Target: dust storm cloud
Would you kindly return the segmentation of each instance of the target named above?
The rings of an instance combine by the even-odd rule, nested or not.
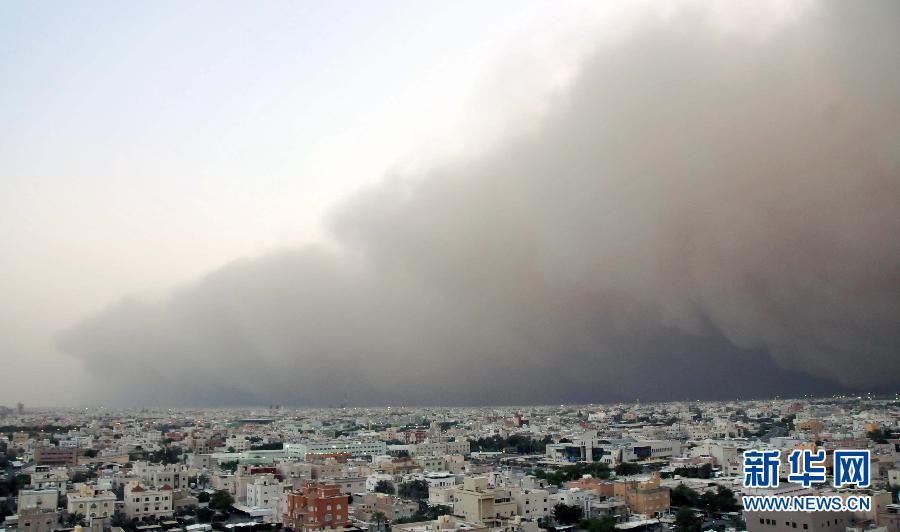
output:
[[[538,123],[525,124],[486,152],[435,164],[428,171],[390,175],[338,205],[329,221],[332,245],[290,249],[236,261],[178,289],[161,302],[128,298],[62,332],[59,346],[85,364],[95,400],[142,404],[458,404],[706,398],[892,389],[900,377],[900,4],[867,2],[816,5],[779,30],[752,38],[714,25],[704,8],[689,8],[638,25],[623,40],[596,48],[584,61],[574,82],[551,102]]]

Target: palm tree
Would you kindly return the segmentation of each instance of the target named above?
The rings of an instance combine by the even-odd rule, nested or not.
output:
[[[383,512],[377,511],[372,514],[372,520],[376,526],[376,530],[382,530],[383,525],[386,521],[386,517]]]

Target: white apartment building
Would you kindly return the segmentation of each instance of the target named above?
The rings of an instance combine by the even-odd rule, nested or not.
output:
[[[176,464],[169,465],[160,465],[150,471],[145,480],[145,484],[157,486],[169,485],[175,490],[190,488],[190,472],[183,466]]]
[[[455,475],[445,472],[435,472],[431,473],[424,474],[424,480],[429,484],[429,490],[436,488],[444,488],[456,485],[457,479]]]
[[[253,482],[248,484],[246,490],[246,505],[252,508],[264,508],[272,510],[270,518],[280,518],[285,509],[285,489],[289,486],[279,481],[271,474],[257,475]]]
[[[73,436],[66,439],[59,440],[59,447],[70,448],[90,448],[93,444],[94,440],[92,436]]]
[[[228,449],[234,448],[234,452],[241,452],[249,450],[251,444],[248,435],[236,434],[231,434],[225,441],[223,448]]]
[[[588,515],[590,508],[590,501],[595,498],[594,492],[588,490],[576,489],[562,489],[553,494],[548,497],[551,509],[557,504],[565,504],[571,506],[577,506],[583,509],[584,515]]]
[[[173,515],[173,489],[166,484],[160,488],[150,488],[142,486],[134,481],[125,486],[124,499],[125,513],[130,518],[143,518],[147,516],[158,517],[169,517]]]
[[[537,519],[549,516],[552,512],[552,506],[550,503],[550,494],[548,490],[540,489],[515,489],[511,491],[513,499],[516,503],[518,515],[531,519]]]

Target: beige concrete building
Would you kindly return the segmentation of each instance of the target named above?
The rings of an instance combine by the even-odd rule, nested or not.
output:
[[[660,478],[658,472],[646,481],[615,481],[613,487],[615,496],[625,500],[632,512],[652,517],[669,510],[670,506],[670,488],[660,486]]]
[[[517,514],[517,506],[511,495],[510,490],[490,487],[486,477],[466,477],[461,487],[457,487],[453,505],[455,515],[467,521],[484,524],[490,526],[499,526]]]
[[[378,512],[382,513],[389,522],[393,522],[399,519],[404,519],[412,517],[418,509],[418,505],[415,501],[402,500],[394,496],[380,493],[367,493],[354,499],[354,518],[367,522],[372,522],[372,516]]]
[[[69,479],[68,470],[64,466],[59,468],[43,465],[41,466],[36,466],[34,471],[31,475],[31,484],[36,490],[50,489],[54,489],[62,493],[66,488]]]
[[[481,524],[465,522],[452,516],[444,515],[433,521],[427,521],[392,525],[392,530],[399,532],[488,532],[489,528]]]
[[[52,488],[48,489],[44,489],[20,490],[18,494],[18,511],[25,509],[38,508],[51,509],[55,510],[57,507],[59,496],[57,489]]]
[[[115,508],[116,496],[112,492],[106,491],[98,491],[94,487],[87,485],[82,485],[79,490],[72,492],[67,495],[67,512],[89,518],[110,517],[114,514]]]
[[[135,461],[132,468],[133,474],[139,478],[143,484],[148,485],[155,486],[170,485],[174,490],[190,488],[189,483],[191,475],[191,471],[185,466],[178,464],[149,464],[144,461]]]
[[[165,485],[159,488],[150,488],[142,486],[135,482],[131,482],[124,488],[124,501],[125,513],[129,518],[160,517],[169,517],[173,515],[173,491],[171,486]]]
[[[538,519],[548,517],[552,512],[552,506],[550,503],[550,495],[548,490],[540,489],[513,489],[512,496],[516,504],[518,515],[529,519]]]
[[[49,508],[32,507],[18,511],[18,517],[17,528],[19,532],[50,532],[58,528],[58,519],[59,515],[55,507]]]

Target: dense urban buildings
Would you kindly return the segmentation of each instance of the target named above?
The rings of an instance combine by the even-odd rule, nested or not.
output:
[[[194,410],[29,409],[20,414],[9,408],[2,420],[3,496],[0,500],[4,531],[67,530],[77,526],[96,532],[152,532],[160,528],[199,531],[210,525],[231,527],[255,523],[301,531],[370,529],[377,532],[393,528],[414,532],[458,530],[529,531],[566,528],[642,530],[785,532],[801,531],[832,532],[898,532],[900,476],[900,403],[897,398],[837,397],[720,402],[465,408],[378,408]],[[761,491],[774,494],[833,494],[845,498],[859,492],[872,496],[873,507],[864,511],[808,512],[743,511],[740,496],[760,492],[742,488],[744,450],[820,450],[830,457],[836,449],[865,449],[871,452],[871,485],[864,489],[834,489],[828,483],[801,491],[785,481],[778,489]]]

